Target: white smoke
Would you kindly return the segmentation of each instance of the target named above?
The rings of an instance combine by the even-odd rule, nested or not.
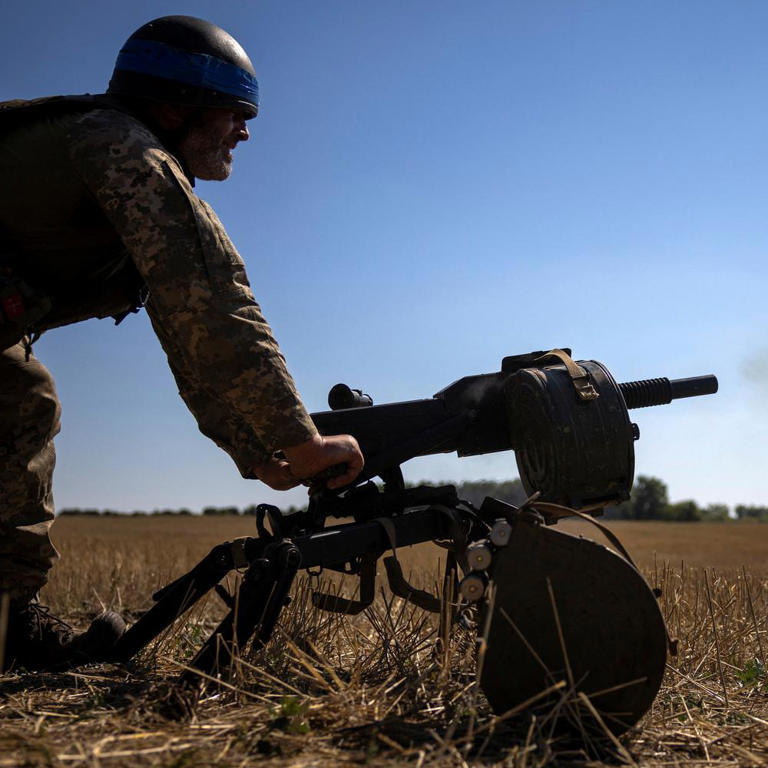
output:
[[[758,350],[741,364],[741,372],[746,380],[757,387],[761,393],[768,395],[768,348],[764,348]]]

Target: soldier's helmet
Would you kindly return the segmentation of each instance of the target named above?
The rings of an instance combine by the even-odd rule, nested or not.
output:
[[[256,116],[258,109],[258,85],[251,61],[239,43],[227,32],[214,24],[198,18],[177,15],[161,17],[145,24],[132,34],[120,50],[107,92],[119,95],[190,106],[232,108],[245,111],[250,118]]]

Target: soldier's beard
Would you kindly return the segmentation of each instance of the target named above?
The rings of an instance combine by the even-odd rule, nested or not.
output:
[[[230,176],[232,168],[232,156],[230,148],[223,140],[221,136],[216,136],[201,126],[195,126],[188,131],[180,143],[180,151],[186,163],[189,172],[195,177],[202,180],[225,180]]]
[[[189,172],[196,178],[206,181],[224,181],[232,171],[232,152],[219,138],[208,135],[202,132],[192,131],[181,141],[181,152],[186,162]]]
[[[185,166],[185,170],[194,177],[205,180],[223,180],[228,178],[232,169],[232,151],[240,141],[248,141],[249,133],[245,123],[247,117],[245,112],[241,110],[209,108],[197,110],[186,116],[186,120],[179,130],[181,136],[176,142]]]

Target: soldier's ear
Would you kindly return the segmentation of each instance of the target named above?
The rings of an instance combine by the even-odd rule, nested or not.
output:
[[[169,131],[176,131],[183,127],[188,121],[191,115],[195,111],[193,107],[165,103],[151,104],[150,111],[152,116],[163,129]]]

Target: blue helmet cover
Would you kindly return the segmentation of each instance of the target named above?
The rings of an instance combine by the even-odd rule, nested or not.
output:
[[[216,57],[206,54],[184,51],[161,42],[152,40],[129,39],[121,49],[116,62],[115,71],[126,71],[163,78],[197,87],[203,89],[225,93],[239,98],[258,107],[258,81],[254,76],[242,68]]]

